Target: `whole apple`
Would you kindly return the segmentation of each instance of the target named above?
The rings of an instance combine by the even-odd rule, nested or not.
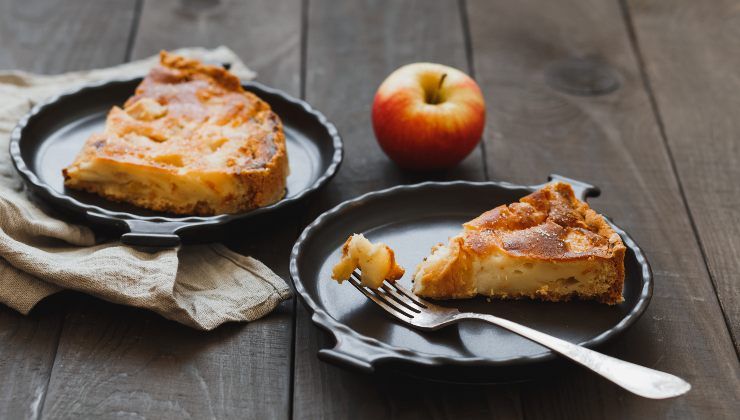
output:
[[[413,170],[435,170],[449,168],[459,163],[475,148],[481,138],[485,123],[485,103],[480,88],[474,80],[460,70],[445,65],[430,63],[415,63],[401,67],[388,76],[376,91],[372,111],[372,122],[377,141],[385,153],[401,167]]]

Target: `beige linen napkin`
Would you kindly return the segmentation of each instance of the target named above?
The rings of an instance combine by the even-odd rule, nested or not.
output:
[[[52,95],[92,81],[143,75],[156,62],[157,56],[111,68],[47,76],[35,75],[18,71],[0,72],[0,302],[26,315],[42,299],[62,289],[71,289],[87,293],[112,302],[149,309],[165,317],[198,329],[210,330],[227,321],[251,321],[267,314],[291,294],[288,285],[260,261],[234,253],[222,245],[183,246],[180,250],[165,250],[155,253],[141,252],[117,243],[96,244],[94,235],[88,227],[72,225],[49,216],[28,200],[14,171],[8,152],[9,134],[18,120],[36,103]],[[210,62],[233,64],[230,70],[246,80],[254,75],[229,48],[221,47],[211,50],[194,48],[175,51]]]

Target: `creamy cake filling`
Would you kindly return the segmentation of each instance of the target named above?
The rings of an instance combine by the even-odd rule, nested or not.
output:
[[[467,279],[463,290],[459,290],[460,297],[480,295],[503,298],[511,298],[547,296],[551,298],[560,298],[573,295],[586,297],[606,294],[612,285],[611,280],[615,274],[613,268],[606,261],[601,264],[595,264],[594,260],[550,261],[521,257],[514,257],[500,250],[496,250],[484,256],[468,256],[469,260],[459,265],[465,265],[461,271]],[[414,278],[414,293],[423,296],[430,295],[429,284],[423,280],[427,276],[437,277],[446,270],[461,270],[460,266],[449,268],[448,265],[456,265],[460,263],[459,254],[447,245],[439,245],[417,268]]]
[[[534,294],[542,294],[553,293],[559,296],[565,296],[575,293],[581,295],[590,295],[606,293],[610,285],[601,270],[594,270],[592,265],[581,261],[555,263],[548,261],[541,261],[510,257],[502,253],[490,255],[483,259],[474,259],[472,263],[472,270],[477,294],[501,297],[530,297]]]

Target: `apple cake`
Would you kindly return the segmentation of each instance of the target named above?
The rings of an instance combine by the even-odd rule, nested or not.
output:
[[[210,215],[240,212],[271,204],[281,199],[284,194],[289,169],[283,127],[280,119],[263,100],[242,88],[239,78],[221,67],[208,65],[195,60],[161,51],[159,64],[153,68],[122,107],[115,106],[108,112],[104,132],[94,134],[88,139],[74,162],[63,170],[66,187],[88,191],[112,200],[125,202],[153,210],[186,215]]]
[[[447,245],[438,244],[423,262],[419,264],[413,277],[415,293],[420,296],[437,299],[468,298],[477,295],[506,299],[530,298],[548,301],[565,301],[574,297],[594,300],[609,304],[616,304],[622,301],[625,247],[620,237],[605,220],[585,203],[576,198],[570,184],[558,182],[550,184],[512,204],[497,207],[464,224],[462,233],[452,237]]]
[[[383,243],[373,244],[361,234],[352,234],[342,246],[342,255],[340,261],[333,267],[332,278],[340,283],[349,278],[353,271],[359,267],[362,285],[372,288],[377,288],[381,286],[384,280],[393,281],[400,279],[406,271],[396,263],[394,251]]]

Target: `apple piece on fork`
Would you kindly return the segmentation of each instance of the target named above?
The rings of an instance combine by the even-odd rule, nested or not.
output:
[[[361,274],[360,278],[363,285],[372,288],[379,288],[385,279],[392,283],[403,276],[405,270],[397,264],[393,250],[383,243],[373,244],[361,234],[352,234],[342,246],[342,256],[339,262],[334,266],[331,277],[339,282],[349,279],[354,270],[359,268]]]

